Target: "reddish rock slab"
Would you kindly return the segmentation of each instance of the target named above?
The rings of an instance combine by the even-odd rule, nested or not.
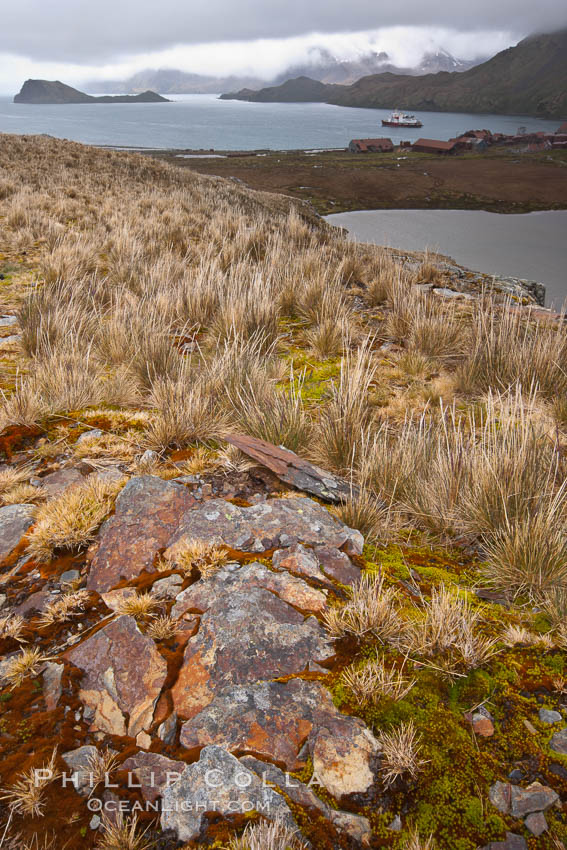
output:
[[[312,494],[325,501],[338,503],[348,499],[357,488],[344,479],[337,476],[310,463],[289,450],[260,439],[246,435],[236,434],[225,436],[225,440],[272,471],[283,481],[298,489]]]
[[[184,762],[171,759],[158,753],[139,751],[120,765],[120,770],[128,771],[131,775],[129,779],[129,787],[135,788],[137,785],[141,786],[140,792],[144,800],[153,802],[161,796],[166,788],[180,778],[186,766]]]
[[[363,538],[359,531],[348,528],[321,505],[305,497],[289,499],[272,499],[250,507],[244,508],[220,499],[209,500],[203,505],[186,513],[178,529],[169,542],[166,556],[172,558],[191,541],[197,539],[226,545],[235,550],[246,552],[261,552],[272,549],[287,548],[299,542],[313,545],[324,544],[361,554],[363,545]]]
[[[85,715],[92,720],[91,729],[116,735],[129,735],[133,737],[151,725],[154,708],[167,675],[167,664],[156,648],[152,639],[142,634],[133,617],[121,616],[97,632],[77,647],[67,652],[66,657],[72,664],[84,671],[79,697],[86,707]]]
[[[24,535],[33,524],[34,520],[35,508],[33,505],[21,504],[0,507],[0,562],[6,559],[20,543]]]
[[[353,564],[348,555],[336,548],[328,546],[316,546],[313,550],[321,568],[327,576],[343,585],[352,587],[360,582],[361,578],[361,570]]]
[[[130,479],[116,499],[115,514],[105,522],[99,535],[98,547],[92,561],[86,587],[101,593],[109,590],[124,580],[131,580],[144,571],[153,571],[153,562],[157,552],[167,546],[184,513],[195,502],[185,487],[153,476],[141,476]]]
[[[324,725],[338,715],[329,693],[320,683],[296,679],[285,682],[264,682],[227,688],[214,698],[212,703],[182,726],[180,737],[180,744],[189,750],[200,749],[205,746],[215,744],[238,756],[249,754],[266,759],[288,770],[296,770],[305,764],[305,759],[300,759],[298,754],[315,726]]]
[[[47,475],[42,478],[38,479],[40,485],[46,492],[49,497],[55,497],[71,487],[84,482],[84,475],[77,468],[68,468],[66,469],[61,469]]]
[[[178,594],[171,612],[171,617],[178,618],[188,611],[203,613],[218,599],[219,594],[246,590],[251,587],[261,587],[271,592],[289,604],[304,612],[322,612],[326,607],[326,594],[309,586],[306,582],[285,573],[276,573],[258,562],[244,566],[234,564],[220,570],[212,576],[202,579]]]
[[[178,679],[171,691],[175,709],[183,719],[190,719],[204,709],[224,688],[234,685],[263,681],[311,670],[322,670],[321,663],[330,661],[335,655],[334,644],[314,617],[307,618],[273,594],[262,588],[252,587],[246,591],[223,594],[202,616],[198,633],[188,641]]]

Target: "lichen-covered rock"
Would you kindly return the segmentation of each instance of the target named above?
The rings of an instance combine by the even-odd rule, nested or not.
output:
[[[73,785],[79,794],[88,795],[94,786],[94,778],[92,774],[92,762],[96,757],[98,753],[97,748],[91,745],[85,745],[62,754],[62,758],[69,769],[70,776],[66,777]]]
[[[528,850],[528,845],[526,841],[523,837],[513,833],[507,832],[505,841],[499,841],[491,842],[480,850]]]
[[[184,762],[172,759],[157,753],[140,751],[124,761],[120,766],[120,770],[126,770],[131,774],[129,787],[141,786],[140,793],[145,800],[153,802],[164,793],[165,788],[179,779],[186,766]]]
[[[164,789],[162,799],[161,826],[163,830],[173,829],[180,841],[196,841],[204,837],[202,831],[206,822],[206,814],[214,812],[228,818],[256,811],[269,820],[278,820],[294,829],[296,825],[290,810],[283,797],[271,788],[264,785],[259,777],[243,765],[234,757],[218,746],[210,746],[203,749],[198,763],[187,765],[178,781]]]
[[[152,639],[142,634],[133,618],[128,616],[120,616],[78,646],[67,652],[66,656],[69,661],[84,672],[79,697],[87,709],[86,713],[92,720],[92,729],[116,735],[129,735],[133,737],[151,724],[154,707],[167,675],[167,664],[156,648]]]
[[[310,736],[309,745],[313,763],[313,772],[328,791],[338,800],[354,794],[363,795],[369,792],[376,780],[380,744],[360,719],[348,716],[337,716]]]
[[[314,727],[323,725],[339,715],[327,690],[319,683],[295,679],[286,683],[278,682],[265,682],[228,688],[218,695],[206,708],[183,725],[180,736],[180,744],[190,750],[215,743],[236,754],[249,753],[281,765],[290,770],[299,769],[304,763],[297,754]]]
[[[359,583],[361,578],[361,570],[353,564],[347,554],[334,547],[328,546],[316,546],[313,551],[321,567],[326,575],[334,580],[346,586],[353,586]]]
[[[542,812],[536,812],[528,815],[525,819],[524,823],[529,832],[537,837],[538,837],[548,830],[548,825],[545,816]]]
[[[62,694],[62,678],[64,670],[64,664],[53,662],[47,662],[44,669],[42,678],[43,680],[43,694],[47,711],[53,711],[57,706]]]
[[[326,595],[321,591],[311,587],[305,582],[286,573],[276,573],[258,562],[241,567],[239,564],[232,564],[216,572],[213,576],[202,579],[184,590],[176,598],[171,614],[174,618],[178,618],[188,611],[205,612],[223,592],[239,592],[251,587],[259,587],[270,591],[289,604],[305,612],[322,612],[326,606]]]
[[[35,511],[34,505],[20,504],[0,507],[0,562],[6,559],[20,543],[24,535],[32,525]]]
[[[552,737],[550,743],[550,748],[556,752],[561,753],[559,754],[567,755],[567,726],[565,728],[555,733]]]
[[[46,492],[49,497],[53,497],[62,493],[66,490],[83,482],[85,478],[77,468],[64,468],[51,473],[39,479],[39,483]]]
[[[301,544],[295,544],[287,548],[278,550],[273,554],[272,563],[275,569],[282,570],[320,582],[325,582],[325,577],[320,568],[318,560],[312,550],[307,548]]]
[[[198,633],[188,641],[178,679],[171,691],[176,712],[183,718],[190,719],[208,705],[222,689],[232,685],[263,681],[310,670],[319,670],[322,662],[330,661],[336,655],[334,646],[315,617],[305,619],[301,613],[265,589],[252,587],[248,590],[221,595],[202,616]]]
[[[555,805],[559,799],[557,793],[550,788],[535,781],[525,788],[507,783],[497,782],[489,789],[489,799],[496,808],[504,814],[509,814],[520,819],[533,812],[543,812]]]
[[[220,499],[213,499],[196,509],[187,511],[177,531],[170,541],[166,555],[171,558],[191,540],[198,539],[224,544],[233,549],[246,552],[260,552],[277,548],[286,548],[300,542],[311,544],[325,544],[339,548],[343,546],[356,553],[362,553],[363,539],[361,533],[347,527],[322,506],[310,499],[301,497],[290,499],[272,499],[250,507],[243,508]]]
[[[141,476],[130,479],[117,498],[115,512],[103,525],[99,535],[98,546],[92,561],[87,583],[88,589],[102,593],[116,586],[122,579],[129,580],[137,576],[143,571],[153,571],[153,561],[158,550],[166,547],[184,513],[194,502],[187,489],[181,485],[151,476]]]

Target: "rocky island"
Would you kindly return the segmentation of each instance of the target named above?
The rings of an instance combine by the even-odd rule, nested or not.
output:
[[[28,79],[23,85],[19,93],[14,96],[14,103],[35,104],[71,104],[94,103],[148,103],[169,102],[168,100],[155,92],[149,90],[136,95],[102,96],[91,96],[59,81],[52,81]]]

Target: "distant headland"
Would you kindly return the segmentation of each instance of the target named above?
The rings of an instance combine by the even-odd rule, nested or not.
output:
[[[20,91],[14,98],[14,103],[35,104],[73,104],[96,103],[146,103],[169,102],[167,98],[149,90],[136,95],[102,96],[91,96],[59,81],[52,81],[28,79],[23,85]]]

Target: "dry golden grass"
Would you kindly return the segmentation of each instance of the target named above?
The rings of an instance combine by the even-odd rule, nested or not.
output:
[[[154,617],[156,609],[159,608],[159,602],[149,593],[146,592],[134,595],[124,598],[119,604],[116,610],[119,614],[131,616],[137,619],[142,619]]]
[[[420,837],[419,832],[414,828],[408,838],[404,839],[404,842],[401,846],[401,850],[436,850],[437,845],[432,834],[424,839]]]
[[[41,502],[46,496],[46,492],[41,486],[37,487],[27,483],[22,483],[3,493],[0,499],[4,505],[17,504],[28,504]]]
[[[416,729],[414,722],[410,720],[388,732],[382,731],[378,737],[382,750],[381,771],[384,783],[388,787],[401,777],[414,779],[425,764],[424,760],[420,758],[421,744],[421,736]]]
[[[195,442],[214,439],[222,435],[227,429],[229,422],[228,416],[217,399],[202,380],[191,385],[188,375],[182,374],[177,378],[159,379],[153,384],[148,403],[154,410],[147,427],[145,435],[145,442],[148,447],[157,450],[163,450],[169,447],[183,447]]]
[[[11,657],[3,670],[3,679],[9,683],[13,689],[19,687],[23,682],[26,677],[34,677],[38,675],[41,669],[43,664],[50,660],[48,656],[43,655],[39,648],[22,648],[19,653]]]
[[[108,784],[110,775],[116,771],[119,763],[117,755],[111,752],[107,749],[103,749],[89,754],[87,758],[87,764],[86,771],[89,775],[89,779],[91,786],[91,796],[98,784],[103,783]]]
[[[32,468],[28,466],[6,466],[0,470],[0,499],[3,499],[5,494],[11,491],[16,487],[28,481],[33,472]]]
[[[361,639],[370,637],[385,643],[398,639],[403,625],[397,607],[399,596],[395,588],[385,586],[383,573],[376,577],[363,575],[359,584],[355,586],[347,603],[339,608],[330,608],[324,615],[325,625],[333,637],[341,637],[345,635],[352,635]]]
[[[23,635],[26,625],[25,619],[21,616],[16,614],[7,614],[0,617],[0,638],[11,638],[19,642],[24,642]]]
[[[178,549],[171,561],[163,560],[162,565],[163,569],[180,569],[184,572],[190,573],[194,568],[200,571],[202,578],[212,574],[229,561],[225,548],[211,543],[207,541],[195,539],[186,543],[183,547]]]
[[[259,821],[261,822],[248,824],[240,838],[232,838],[228,846],[228,850],[303,850],[306,846],[296,831],[278,821]]]
[[[42,612],[39,621],[39,627],[49,627],[56,623],[60,623],[65,622],[80,614],[88,606],[90,599],[90,593],[86,590],[75,590],[63,595],[52,602],[48,603]]]
[[[417,680],[411,680],[403,675],[403,668],[399,670],[385,667],[383,659],[376,659],[360,667],[355,664],[345,669],[341,676],[341,680],[344,685],[353,695],[358,703],[362,705],[369,704],[375,704],[384,698],[396,701],[401,699],[408,694],[415,684]]]
[[[55,549],[66,549],[77,550],[89,544],[95,537],[100,525],[112,509],[116,497],[124,485],[125,479],[117,482],[101,478],[94,473],[83,483],[68,490],[37,508],[36,521],[29,535],[28,553],[39,561],[45,561],[50,559]]]
[[[350,496],[341,504],[332,508],[332,512],[346,525],[351,528],[358,529],[363,535],[367,541],[371,543],[388,538],[395,524],[391,510],[366,486],[361,486],[357,491],[352,491]]]
[[[167,615],[161,615],[152,620],[147,628],[146,633],[156,641],[167,640],[174,638],[178,631],[178,625],[176,620]]]
[[[138,827],[137,815],[131,819],[127,818],[120,812],[116,819],[102,818],[102,834],[96,844],[97,850],[151,850],[155,845],[155,841],[149,839],[148,834],[149,826],[144,830],[140,831]]]
[[[49,783],[55,780],[58,774],[55,768],[56,756],[57,755],[55,748],[48,763],[39,768],[31,768],[27,771],[20,774],[18,779],[8,787],[0,789],[3,793],[0,799],[5,801],[9,811],[27,818],[43,817],[46,804],[45,795],[46,788]]]

